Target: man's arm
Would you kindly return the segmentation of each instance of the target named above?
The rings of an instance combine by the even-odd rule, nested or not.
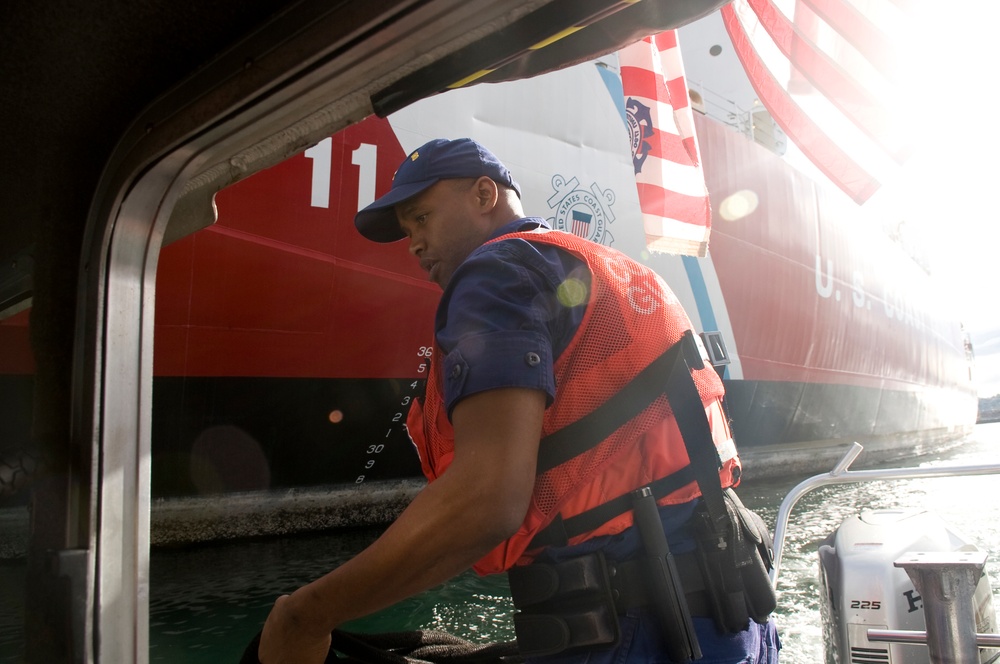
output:
[[[427,486],[377,541],[348,562],[319,579],[278,600],[265,624],[259,652],[263,664],[324,662],[331,630],[344,622],[377,611],[445,581],[468,568],[519,528],[530,504],[546,397],[544,391],[506,387],[471,395],[456,404],[452,416],[455,438],[455,458],[442,477]]]

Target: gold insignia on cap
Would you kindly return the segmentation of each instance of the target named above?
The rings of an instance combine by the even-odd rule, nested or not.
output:
[[[415,151],[411,154],[410,159],[411,161],[415,161],[419,156],[419,151]]]

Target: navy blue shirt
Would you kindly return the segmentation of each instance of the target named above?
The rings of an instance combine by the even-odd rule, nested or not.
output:
[[[480,246],[456,269],[440,301],[435,320],[435,337],[443,353],[444,399],[449,417],[456,403],[465,396],[496,388],[517,387],[543,390],[550,404],[555,394],[553,364],[572,338],[584,314],[590,286],[590,272],[581,260],[556,247],[514,238]],[[515,220],[498,229],[490,239],[510,233],[548,226],[544,220],[538,217]]]

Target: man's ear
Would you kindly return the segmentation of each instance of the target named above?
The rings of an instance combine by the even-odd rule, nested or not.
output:
[[[499,190],[497,185],[492,179],[487,176],[481,176],[476,182],[476,193],[478,205],[483,212],[489,212],[496,207],[499,197]]]

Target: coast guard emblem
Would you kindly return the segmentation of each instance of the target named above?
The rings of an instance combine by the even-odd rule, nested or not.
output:
[[[652,146],[646,139],[651,138],[654,133],[650,111],[648,107],[630,97],[626,100],[626,122],[628,129],[635,174],[640,173],[644,162]]]
[[[615,220],[611,207],[617,198],[612,190],[603,190],[595,183],[587,190],[578,188],[579,182],[575,177],[568,180],[563,176],[555,175],[552,179],[552,185],[555,192],[547,201],[550,208],[555,210],[555,216],[548,219],[552,228],[569,232],[586,239],[610,246],[614,240],[606,227]]]

